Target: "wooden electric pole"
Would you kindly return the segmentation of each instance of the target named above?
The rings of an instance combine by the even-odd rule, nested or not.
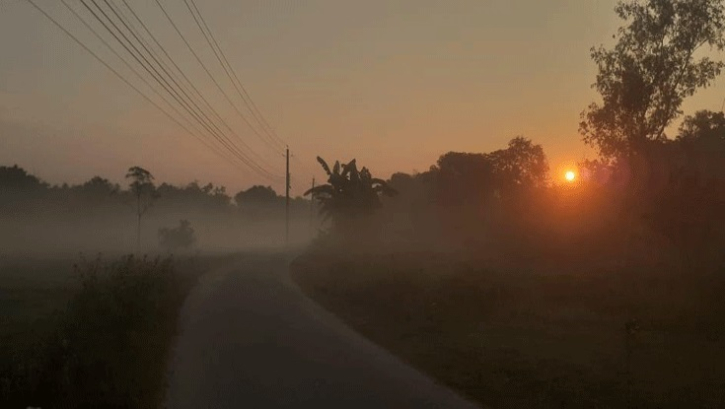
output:
[[[289,158],[289,149],[287,146],[286,151],[286,205],[285,209],[286,213],[286,246],[289,247],[289,215],[290,193],[290,181]]]

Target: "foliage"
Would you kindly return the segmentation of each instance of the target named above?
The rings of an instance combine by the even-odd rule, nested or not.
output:
[[[33,175],[29,174],[26,170],[15,165],[11,167],[0,166],[0,209],[6,213],[21,213],[29,210],[27,203],[37,200],[42,194],[48,190],[48,186]]]
[[[449,152],[441,156],[435,165],[425,172],[412,175],[394,174],[388,183],[400,191],[401,195],[387,205],[385,223],[396,232],[387,231],[386,236],[415,242],[419,245],[429,245],[435,242],[435,247],[445,246],[455,248],[465,241],[474,248],[482,245],[482,241],[501,241],[502,237],[510,233],[511,241],[522,241],[522,234],[527,233],[526,223],[542,211],[539,201],[545,196],[550,182],[548,172],[549,168],[546,156],[541,146],[522,136],[511,139],[506,148],[486,153]]]
[[[140,251],[141,245],[141,221],[142,217],[152,205],[157,196],[153,182],[154,178],[150,172],[138,166],[130,167],[125,178],[130,180],[129,185],[129,189],[133,196],[136,204],[137,228],[137,251]]]
[[[161,228],[158,233],[159,237],[159,244],[161,248],[171,252],[188,249],[195,245],[196,241],[196,237],[195,232],[188,220],[180,220],[178,228]]]
[[[545,187],[548,181],[549,166],[545,155],[542,146],[536,144],[521,135],[509,141],[507,149],[498,150],[488,154],[487,158],[492,165],[492,171],[497,188],[503,191],[509,191],[518,189],[537,188]]]
[[[443,206],[460,206],[466,204],[477,206],[481,205],[486,199],[492,195],[495,189],[493,185],[493,165],[486,154],[449,152],[440,157],[437,162],[437,166],[431,169],[437,187],[436,202]]]
[[[545,187],[548,182],[548,163],[542,147],[524,137],[520,136],[509,141],[507,148],[488,153],[464,153],[450,152],[440,157],[436,166],[431,169],[438,184],[439,192],[438,203],[460,205],[465,202],[478,206],[484,205],[494,194],[506,196],[522,190]]]
[[[693,116],[686,117],[677,138],[658,151],[657,162],[666,174],[666,181],[659,186],[650,187],[647,192],[651,197],[643,197],[643,193],[639,194],[640,207],[644,207],[645,220],[654,231],[664,236],[691,263],[696,260],[700,263],[712,262],[711,258],[722,251],[723,228],[725,223],[721,210],[725,202],[725,117],[722,112],[699,111]]]
[[[191,212],[225,213],[230,215],[240,207],[235,206],[225,187],[211,183],[201,184],[195,181],[181,186],[164,183],[155,186],[152,172],[139,167],[130,168],[126,176],[128,184],[126,189],[100,176],[94,176],[85,182],[75,185],[64,184],[52,186],[23,169],[15,165],[10,167],[0,166],[0,209],[3,213],[16,212],[32,213],[37,212],[51,212],[81,214],[98,212],[107,210],[111,213],[121,210],[123,206],[133,203],[135,212],[140,209],[143,216],[151,207],[159,209],[159,213],[187,214]],[[254,207],[280,206],[284,204],[284,198],[279,196],[271,186],[255,185],[236,194],[233,200],[243,208]],[[300,198],[292,198],[290,205],[295,213],[308,213],[310,204],[308,200]],[[79,212],[78,208],[84,208],[84,212]]]
[[[666,139],[665,130],[681,113],[682,101],[701,88],[709,86],[725,65],[708,57],[696,59],[695,52],[706,45],[721,51],[725,46],[725,7],[721,0],[649,0],[645,1],[620,1],[616,8],[617,15],[630,23],[619,30],[615,47],[609,51],[602,46],[592,49],[591,55],[599,70],[594,87],[602,97],[602,103],[592,103],[582,115],[580,130],[585,142],[598,148],[602,157],[611,158],[638,151],[651,142],[660,142]]]
[[[155,193],[155,187],[153,182],[154,178],[150,172],[138,166],[130,167],[125,178],[129,180],[129,189],[135,198],[137,207],[137,214],[139,218],[152,206],[153,202],[156,198]]]
[[[36,190],[47,186],[36,177],[27,173],[27,171],[15,165],[11,167],[0,166],[0,186],[8,190]]]
[[[82,192],[90,196],[100,197],[113,195],[119,191],[120,187],[117,185],[112,184],[109,180],[98,176],[95,176],[77,188]]]
[[[346,164],[341,165],[337,160],[332,169],[322,158],[318,157],[318,161],[328,175],[328,183],[317,186],[305,192],[305,196],[311,195],[313,199],[320,203],[320,211],[326,218],[331,218],[336,229],[348,237],[361,227],[375,211],[381,207],[380,195],[394,196],[396,192],[382,179],[373,178],[369,170],[364,167],[359,171],[355,159]]]
[[[106,408],[159,407],[163,398],[163,384],[172,338],[176,331],[176,319],[182,302],[196,280],[196,274],[179,274],[171,259],[151,259],[127,256],[114,263],[104,263],[100,259],[80,261],[76,267],[80,288],[67,307],[51,324],[54,329],[42,337],[28,337],[25,347],[12,357],[9,366],[0,367],[0,407],[102,407]]]
[[[272,206],[282,204],[282,198],[280,198],[271,186],[267,186],[255,185],[246,190],[241,191],[234,196],[235,201],[239,207],[260,206]]]

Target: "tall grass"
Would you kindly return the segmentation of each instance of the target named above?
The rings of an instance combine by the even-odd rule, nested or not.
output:
[[[115,262],[107,263],[98,258],[91,260],[82,259],[75,267],[79,287],[64,309],[51,316],[36,320],[27,331],[6,336],[6,347],[0,354],[0,407],[39,406],[45,408],[64,407],[151,408],[160,406],[163,396],[166,362],[176,327],[178,311],[186,295],[192,287],[198,275],[197,271],[178,272],[171,259],[126,256]]]

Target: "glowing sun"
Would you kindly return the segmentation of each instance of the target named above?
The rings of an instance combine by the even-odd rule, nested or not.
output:
[[[570,170],[565,173],[565,179],[569,182],[573,182],[576,178],[576,173],[573,171]]]

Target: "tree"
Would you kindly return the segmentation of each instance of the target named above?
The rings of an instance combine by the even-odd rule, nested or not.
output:
[[[695,52],[706,45],[719,51],[724,49],[725,9],[722,0],[655,0],[639,1],[619,1],[615,9],[619,17],[630,23],[618,31],[616,44],[611,51],[602,47],[592,48],[591,55],[599,70],[594,87],[602,97],[602,103],[592,103],[582,114],[580,130],[585,142],[597,148],[603,158],[610,159],[644,151],[649,144],[666,140],[665,130],[681,113],[682,101],[700,89],[709,86],[725,65],[706,57],[695,59]]]
[[[119,186],[113,184],[108,180],[99,176],[96,176],[83,184],[77,187],[78,191],[85,196],[92,198],[106,198],[117,193],[119,189]]]
[[[479,209],[493,191],[492,186],[493,179],[491,162],[486,154],[474,153],[448,152],[439,158],[436,165],[432,170],[436,177],[436,200],[439,205],[458,207],[465,205],[471,205]]]
[[[313,200],[317,200],[320,204],[320,211],[326,219],[331,218],[334,226],[345,238],[350,238],[354,234],[365,228],[365,224],[370,216],[381,206],[380,195],[394,196],[396,192],[382,179],[373,178],[369,170],[364,167],[359,171],[355,159],[343,165],[337,160],[332,169],[328,165],[322,158],[316,157],[328,176],[328,183],[317,186],[305,192],[305,196],[312,195]]]
[[[134,166],[129,169],[125,177],[130,180],[129,187],[136,203],[137,227],[137,249],[140,250],[141,242],[141,220],[143,216],[153,204],[156,197],[155,187],[153,183],[154,177],[150,172],[138,166]]]
[[[488,153],[466,153],[450,152],[440,157],[436,166],[432,170],[437,176],[438,203],[444,205],[460,206],[465,204],[472,205],[479,209],[487,203],[496,192],[501,195],[524,191],[531,188],[539,188],[547,185],[549,166],[542,147],[519,135],[510,141],[507,148]]]
[[[178,228],[160,228],[158,233],[159,237],[159,246],[169,251],[174,251],[191,248],[196,242],[196,237],[194,229],[191,226],[189,220],[180,220]]]
[[[546,186],[548,179],[549,166],[542,146],[535,144],[530,140],[522,136],[518,136],[509,141],[507,149],[494,151],[486,156],[491,164],[496,187],[503,191],[510,191],[514,189],[540,188]]]
[[[703,110],[695,113],[695,115],[686,117],[681,126],[676,140],[686,142],[693,141],[701,141],[705,140],[722,143],[725,139],[725,113]]]
[[[47,187],[47,185],[42,182],[36,177],[28,173],[22,168],[16,165],[12,166],[13,167],[0,166],[0,188],[5,191],[13,190],[16,191],[28,191],[39,190]]]
[[[16,165],[10,167],[0,166],[0,208],[5,212],[26,211],[32,203],[37,200],[46,198],[48,191],[48,185]]]
[[[710,181],[725,182],[725,112],[699,111],[695,115],[686,117],[680,129],[676,141],[681,154],[685,157],[684,163],[690,171],[697,174],[698,182],[703,183]]]
[[[272,187],[268,186],[255,185],[246,190],[238,192],[234,198],[238,206],[254,205],[259,206],[270,206],[280,202],[279,197]]]

